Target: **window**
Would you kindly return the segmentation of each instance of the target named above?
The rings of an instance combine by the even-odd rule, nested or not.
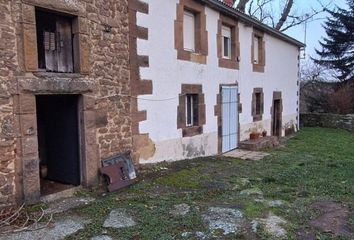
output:
[[[196,94],[187,94],[186,97],[186,126],[189,127],[198,125],[198,95]]]
[[[253,71],[256,72],[264,72],[265,68],[265,48],[264,37],[264,33],[255,29],[253,30],[252,41],[252,48],[251,61],[253,65]]]
[[[222,50],[223,58],[230,59],[231,59],[231,32],[232,32],[230,27],[226,26],[222,26]]]
[[[184,61],[190,61],[199,64],[206,64],[207,60],[208,50],[208,34],[206,30],[206,22],[205,5],[197,1],[191,0],[186,1],[182,0],[177,3],[176,14],[176,18],[174,24],[174,38],[175,48],[177,51],[177,59]]]
[[[37,38],[38,60],[38,68],[50,72],[56,72],[71,73],[74,71],[73,56],[73,44],[72,23],[73,19],[72,17],[64,16],[50,12],[36,10],[36,22]]]
[[[261,94],[260,92],[256,92],[255,94],[256,102],[256,115],[260,115],[261,113]]]
[[[239,69],[239,54],[240,52],[238,23],[236,19],[225,16],[221,14],[218,21],[217,38],[217,46],[218,66],[222,68],[235,69]]]
[[[262,120],[262,116],[264,111],[264,96],[263,89],[261,88],[254,88],[252,98],[252,111],[253,121],[258,121]]]
[[[253,63],[255,64],[259,64],[260,62],[260,54],[262,39],[258,36],[254,36],[254,44],[253,42],[254,51],[253,58],[254,56]]]
[[[203,126],[206,122],[205,117],[206,106],[205,106],[203,90],[202,85],[198,84],[181,84],[181,92],[179,96],[179,104],[177,108],[177,129],[182,129],[182,137],[190,137],[204,133],[203,132]]]
[[[195,50],[195,14],[189,11],[184,10],[183,29],[183,39],[184,49],[188,51],[194,52]]]

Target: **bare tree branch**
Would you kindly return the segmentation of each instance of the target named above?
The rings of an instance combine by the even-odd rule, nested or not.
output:
[[[294,3],[294,0],[288,0],[284,8],[280,18],[277,24],[276,25],[275,29],[280,30],[286,21],[288,16],[289,15]]]
[[[245,12],[246,6],[249,1],[250,0],[240,0],[236,8],[240,11],[243,12]]]
[[[280,10],[274,10],[273,7],[279,1],[273,0],[239,0],[236,7],[239,11],[246,12],[250,16],[257,19],[262,22],[269,25],[274,28],[280,31],[285,31],[291,28],[309,21],[314,21],[316,20],[315,16],[327,10],[333,4],[333,0],[316,0],[317,4],[320,5],[320,8],[311,8],[307,12],[300,14],[296,13],[294,9],[296,2],[295,0],[286,0],[284,5],[280,7]]]

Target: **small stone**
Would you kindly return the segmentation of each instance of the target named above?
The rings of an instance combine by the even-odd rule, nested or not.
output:
[[[180,235],[184,238],[190,238],[191,237],[193,233],[189,232],[184,232]]]
[[[187,204],[183,203],[183,204],[174,205],[172,211],[171,209],[170,214],[174,215],[175,216],[183,216],[187,215],[190,211],[190,206]]]
[[[288,222],[282,218],[275,215],[271,213],[269,213],[268,217],[264,219],[257,219],[256,221],[260,223],[263,227],[265,231],[273,237],[278,239],[282,239],[286,238],[287,233],[285,229],[284,229],[282,225],[284,225]]]
[[[108,228],[122,228],[135,226],[136,224],[132,217],[127,214],[125,209],[116,209],[111,211],[108,217],[105,221],[103,225],[103,227]]]
[[[253,232],[256,233],[258,229],[259,223],[257,220],[253,220],[252,222],[251,220],[251,227]]]
[[[241,211],[237,209],[227,208],[216,207],[212,207],[210,208],[209,208],[207,213],[203,214],[202,218],[205,223],[208,224],[210,230],[215,230],[219,229],[223,230],[225,236],[226,235],[238,232],[242,226],[243,220],[243,215]]]
[[[198,239],[202,239],[202,240],[207,238],[207,235],[205,233],[201,232],[197,231],[199,232],[196,232],[196,236]]]
[[[101,235],[101,236],[92,237],[91,240],[111,240],[113,239],[109,236],[105,235]]]
[[[284,201],[280,200],[273,200],[271,201],[267,201],[267,205],[270,207],[279,207],[283,205],[284,205]]]

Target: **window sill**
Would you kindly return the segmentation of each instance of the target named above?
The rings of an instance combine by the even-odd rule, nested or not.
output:
[[[253,72],[257,72],[264,73],[265,69],[265,66],[264,65],[259,63],[260,64],[253,64]]]
[[[199,52],[193,52],[185,50],[181,50],[177,52],[177,59],[185,61],[189,61],[201,64],[206,64],[206,59],[207,55],[203,53]]]
[[[257,115],[253,116],[253,122],[263,121],[262,120],[262,115]]]
[[[33,75],[40,78],[64,78],[73,79],[82,78],[85,76],[79,73],[68,73],[52,72],[48,72],[40,70],[41,71],[35,72],[33,72]]]
[[[239,62],[235,60],[223,58],[219,58],[219,67],[223,68],[234,69],[236,70],[239,69]]]
[[[203,132],[203,127],[201,126],[193,126],[189,127],[186,127],[182,129],[182,133],[183,137],[190,137],[202,134]]]

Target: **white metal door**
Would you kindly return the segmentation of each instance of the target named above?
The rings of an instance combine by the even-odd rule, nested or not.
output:
[[[226,152],[231,150],[237,148],[238,140],[238,105],[237,101],[238,95],[238,88],[235,86],[222,86],[221,92],[222,98],[222,152]]]

